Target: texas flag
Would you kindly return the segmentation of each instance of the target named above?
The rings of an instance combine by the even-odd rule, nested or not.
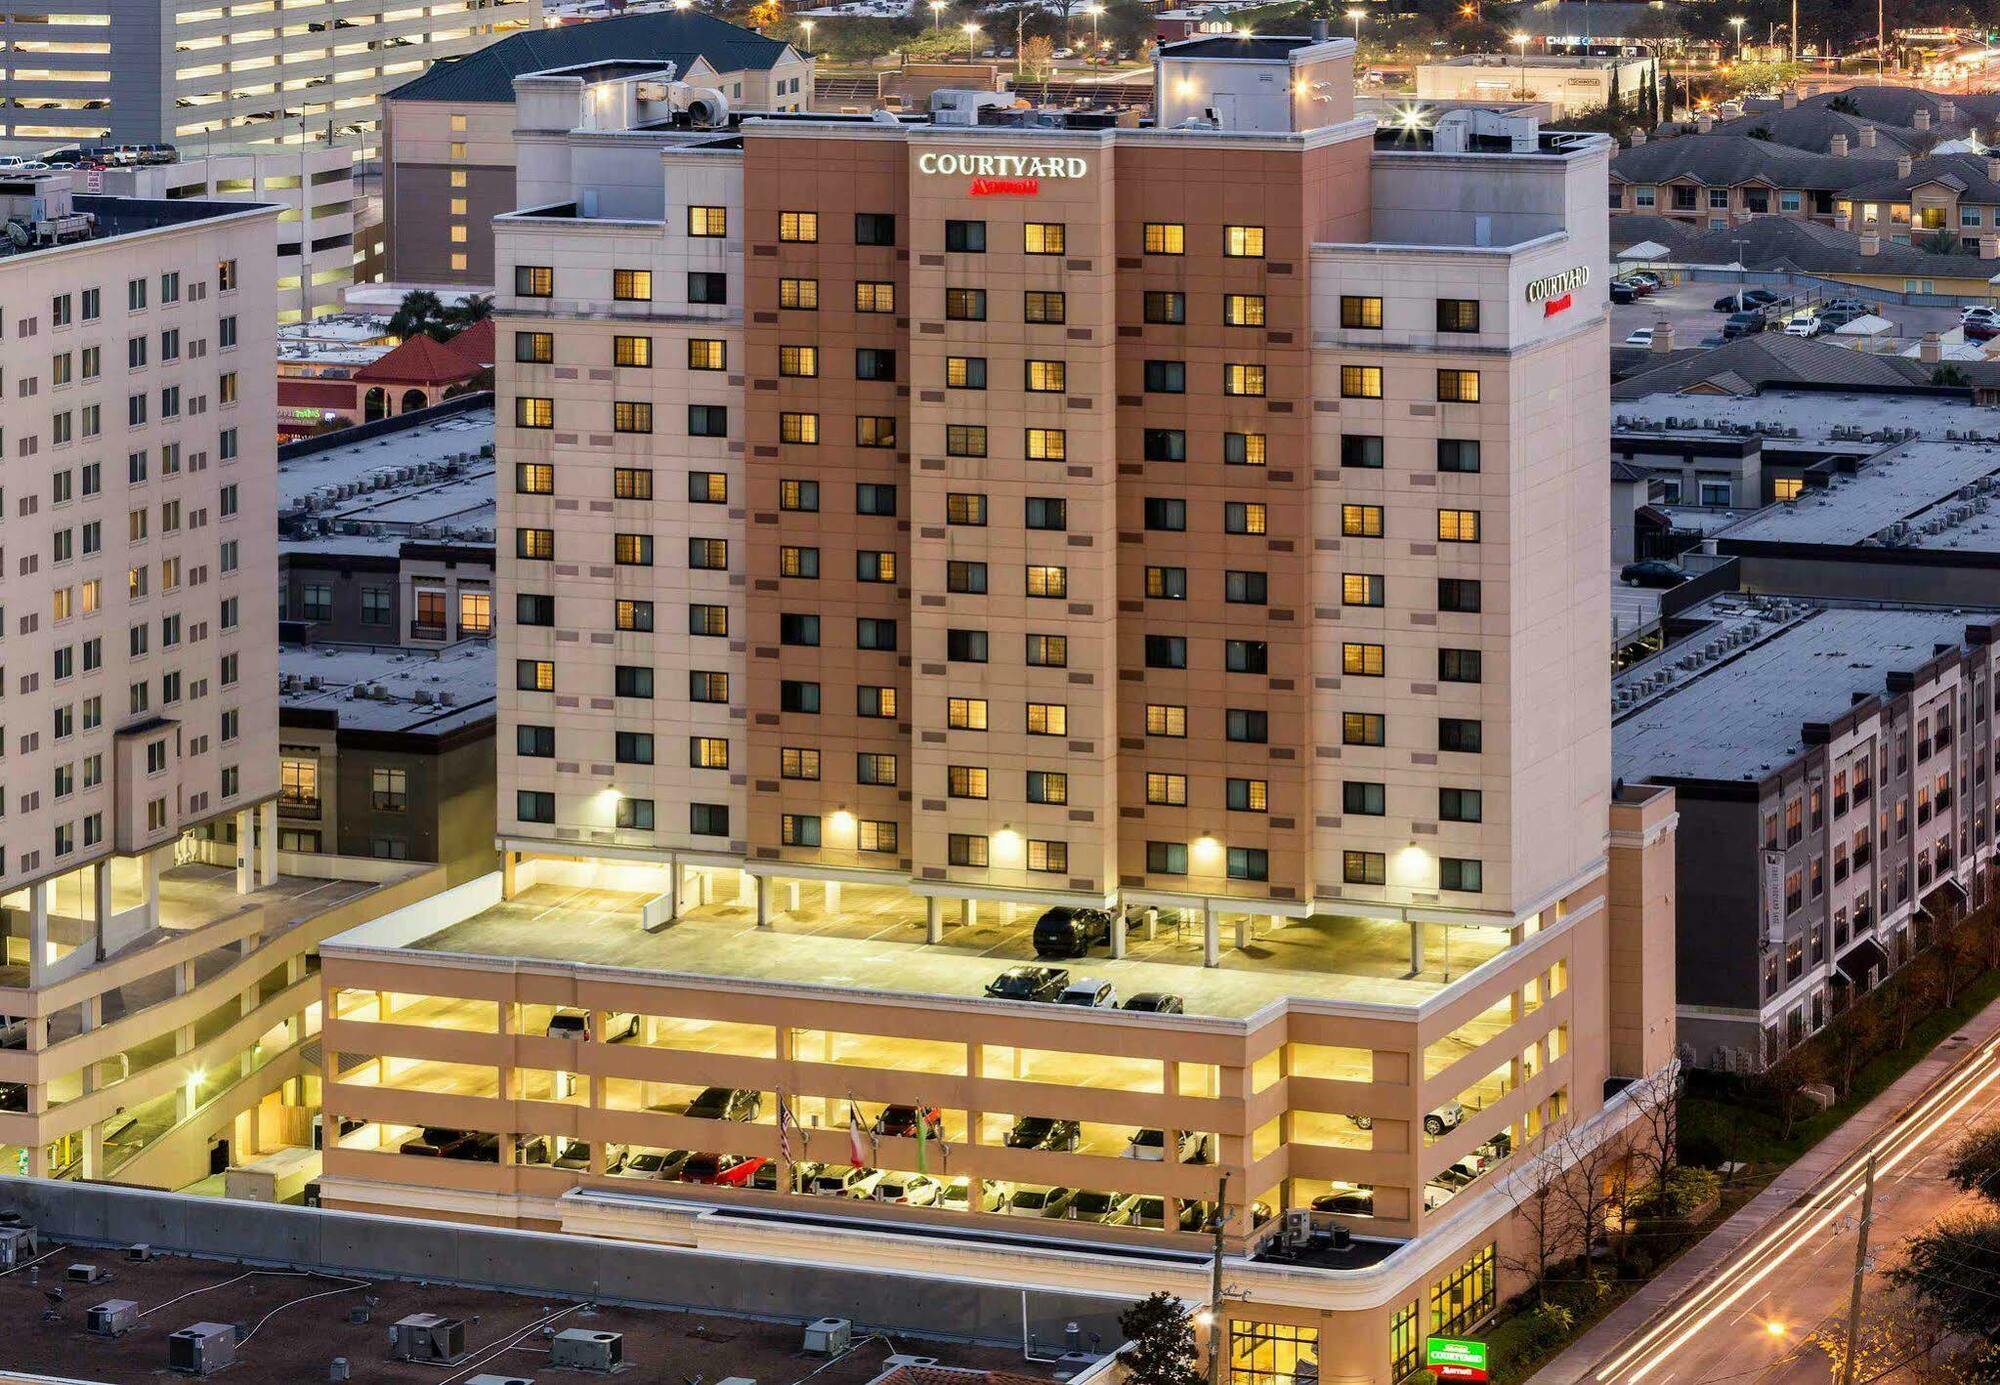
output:
[[[849,1138],[850,1142],[850,1161],[852,1166],[858,1169],[866,1167],[869,1161],[864,1144],[863,1134],[856,1105],[850,1100]]]

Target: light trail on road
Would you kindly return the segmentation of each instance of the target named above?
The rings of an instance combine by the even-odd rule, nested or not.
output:
[[[1760,1287],[1797,1254],[1810,1248],[1858,1201],[1869,1153],[1875,1153],[1878,1184],[1913,1157],[1922,1158],[1931,1139],[1975,1100],[2000,1084],[2000,1038],[1993,1039],[1963,1060],[1896,1119],[1894,1126],[1854,1153],[1805,1198],[1732,1255],[1720,1269],[1599,1364],[1589,1378],[1600,1385],[1637,1385],[1674,1360],[1675,1354]]]

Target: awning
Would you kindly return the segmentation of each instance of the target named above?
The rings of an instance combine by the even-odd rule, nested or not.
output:
[[[1969,895],[1964,886],[1951,876],[1945,876],[1940,879],[1932,890],[1921,898],[1918,906],[1920,911],[1935,918],[1942,912],[1963,908],[1969,901]],[[1941,894],[1945,898],[1940,901]]]
[[[1887,973],[1887,956],[1880,944],[1871,937],[1859,941],[1837,960],[1836,969],[1858,989],[1865,989],[1870,983],[1870,972]]]
[[[1655,241],[1647,240],[1633,245],[1618,253],[1614,258],[1622,260],[1657,260],[1665,258],[1672,253],[1668,247]]]

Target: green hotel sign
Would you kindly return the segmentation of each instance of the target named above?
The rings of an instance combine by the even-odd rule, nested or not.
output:
[[[1426,1367],[1440,1380],[1483,1382],[1488,1379],[1488,1348],[1483,1342],[1431,1337],[1426,1340]]]

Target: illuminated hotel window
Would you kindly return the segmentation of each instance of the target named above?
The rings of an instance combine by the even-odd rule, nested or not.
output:
[[[1264,227],[1231,225],[1224,228],[1224,253],[1226,257],[1247,258],[1261,258],[1265,252]]]
[[[786,443],[812,445],[819,442],[819,416],[815,413],[787,413],[780,413],[780,441]]]
[[[708,206],[690,206],[688,210],[688,235],[695,238],[720,238],[726,235],[727,223],[727,213],[725,208]]]
[[[544,528],[518,528],[517,533],[517,557],[524,560],[548,561],[554,558],[554,535],[552,530]]]
[[[789,345],[779,347],[779,375],[791,377],[814,377],[818,376],[817,361],[817,349],[812,346]]]
[[[652,301],[652,273],[646,270],[615,269],[613,276],[613,298],[619,301]]]
[[[1184,255],[1185,226],[1175,223],[1145,223],[1143,233],[1143,246],[1145,254],[1164,255]]]
[[[1146,711],[1146,735],[1173,738],[1186,738],[1186,706],[1161,704],[1148,704]]]
[[[1058,841],[1032,840],[1027,843],[1027,867],[1030,871],[1053,873],[1066,872],[1068,868],[1067,843]]]
[[[651,368],[651,338],[646,336],[614,335],[614,365],[621,367],[638,368]]]
[[[779,298],[781,309],[816,310],[818,306],[818,283],[817,279],[781,278]]]
[[[893,313],[895,309],[895,287],[893,282],[859,281],[855,287],[855,311],[862,313]],[[949,308],[952,292],[977,292],[979,307],[978,316],[983,319],[984,313],[984,291],[957,291],[947,290],[948,316],[952,315]]]
[[[956,866],[986,867],[989,862],[987,837],[955,833],[948,836],[948,864]]]
[[[1029,323],[1060,324],[1066,321],[1066,295],[1057,291],[1026,291],[1024,295],[1024,320]]]
[[[1066,456],[1066,431],[1061,429],[1031,428],[1026,431],[1026,456],[1033,460],[1064,460]]]
[[[1029,392],[1062,393],[1066,387],[1066,367],[1064,362],[1052,360],[1030,360],[1025,363],[1025,389]]]
[[[1478,370],[1440,369],[1437,373],[1437,398],[1444,402],[1478,402],[1480,398],[1480,378]]]
[[[1342,295],[1340,302],[1342,328],[1352,330],[1379,330],[1383,324],[1383,301],[1380,297]]]
[[[1224,391],[1225,395],[1259,397],[1266,394],[1266,374],[1263,365],[1241,363],[1230,363],[1224,365]]]
[[[961,389],[986,389],[986,359],[982,357],[947,357],[946,370],[946,384],[948,388]]]
[[[1378,538],[1383,536],[1383,506],[1368,504],[1342,504],[1342,532],[1344,536],[1351,537]]]
[[[1468,543],[1478,543],[1480,538],[1479,520],[1480,512],[1476,510],[1452,509],[1439,509],[1438,514],[1438,537],[1441,542]]]
[[[813,212],[780,212],[779,239],[784,242],[818,242],[817,214]]]
[[[1263,295],[1232,295],[1224,297],[1224,321],[1226,325],[1235,326],[1262,327],[1266,321],[1266,301]]]
[[[1031,255],[1060,255],[1065,252],[1066,228],[1064,223],[1027,223],[1024,228],[1024,252]]]
[[[614,468],[614,498],[622,500],[651,500],[653,496],[653,473],[650,468]],[[719,473],[690,473],[690,501],[711,503],[724,503],[727,494],[726,477]]]
[[[1146,802],[1153,805],[1176,806],[1186,806],[1186,776],[1181,774],[1150,772],[1146,776]]]
[[[1373,366],[1343,365],[1341,369],[1341,395],[1345,398],[1378,399],[1383,398],[1383,373],[1381,367]]]

